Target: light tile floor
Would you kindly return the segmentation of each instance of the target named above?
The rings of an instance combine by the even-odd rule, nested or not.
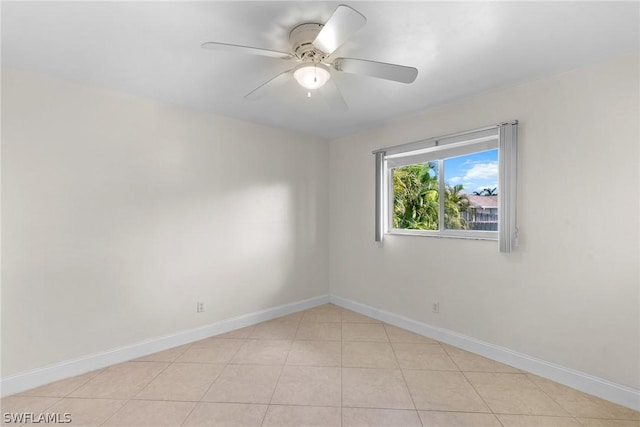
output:
[[[75,377],[2,399],[2,413],[70,413],[72,418],[71,426],[317,426],[382,426],[386,427],[457,426],[640,427],[640,413],[496,362],[335,306],[328,304],[319,307]]]

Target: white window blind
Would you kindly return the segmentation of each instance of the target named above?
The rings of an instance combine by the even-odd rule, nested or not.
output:
[[[510,252],[517,246],[516,199],[517,175],[516,171],[517,163],[517,122],[499,125],[499,185],[500,191],[498,196],[500,213],[499,222],[499,250],[506,253]]]

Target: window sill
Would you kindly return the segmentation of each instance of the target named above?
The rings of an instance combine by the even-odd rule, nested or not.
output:
[[[426,237],[449,238],[471,240],[484,240],[497,241],[499,240],[499,236],[498,232],[468,231],[463,231],[449,230],[445,232],[424,231],[418,230],[411,230],[393,229],[395,230],[390,230],[385,233],[387,235],[394,235],[411,236]]]

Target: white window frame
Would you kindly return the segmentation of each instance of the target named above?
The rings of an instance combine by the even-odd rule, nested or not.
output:
[[[509,252],[517,245],[516,206],[517,121],[513,121],[470,131],[433,138],[374,151],[376,158],[376,241],[382,242],[385,234],[475,239],[498,240],[500,252]],[[444,200],[445,188],[443,163],[445,159],[494,149],[498,149],[499,175],[499,192],[498,197],[499,227],[498,231],[464,230],[446,229],[444,225]],[[439,198],[441,202],[439,208],[439,230],[393,229],[393,169],[402,166],[435,161],[439,162]]]

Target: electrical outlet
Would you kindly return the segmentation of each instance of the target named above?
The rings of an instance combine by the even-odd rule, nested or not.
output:
[[[198,301],[197,304],[197,308],[196,312],[198,313],[203,312],[205,311],[204,306],[204,302]]]
[[[438,314],[439,314],[440,310],[439,306],[439,302],[435,302],[434,304],[433,302],[432,309],[433,313]]]

